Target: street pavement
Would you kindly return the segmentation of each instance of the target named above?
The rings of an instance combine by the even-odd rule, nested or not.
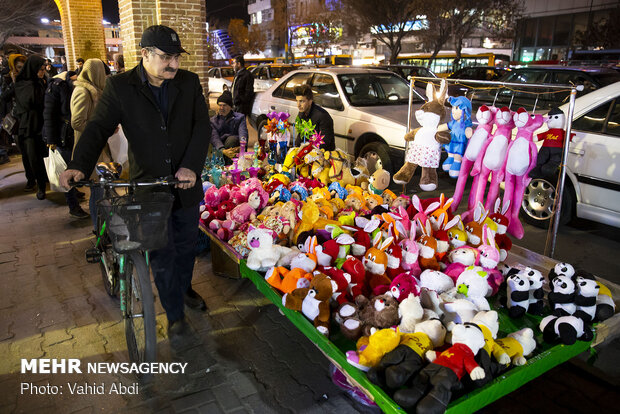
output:
[[[83,252],[93,244],[90,221],[69,218],[63,194],[49,192],[46,200],[38,201],[33,193],[24,193],[25,180],[19,156],[12,155],[10,163],[0,166],[0,274],[3,283],[0,294],[0,413],[90,413],[95,412],[172,413],[375,413],[379,411],[356,402],[331,382],[328,361],[318,349],[289,322],[249,281],[217,277],[211,270],[210,253],[197,257],[193,286],[206,300],[209,308],[207,314],[187,310],[188,319],[196,334],[193,348],[181,354],[172,353],[167,336],[165,315],[156,299],[158,348],[158,362],[188,362],[188,372],[181,374],[156,375],[151,384],[138,383],[138,394],[71,395],[66,384],[121,384],[129,386],[138,382],[131,375],[111,374],[20,374],[21,358],[80,358],[83,367],[88,362],[128,362],[124,333],[117,300],[108,296],[103,289],[99,265],[86,263]],[[555,413],[591,412],[593,407],[613,411],[620,400],[619,383],[609,384],[569,363],[552,370],[483,410],[489,413],[522,413],[551,409]],[[63,393],[56,395],[33,395],[19,393],[23,383],[63,385]],[[600,355],[608,363],[617,363],[619,345],[616,340],[614,352]]]

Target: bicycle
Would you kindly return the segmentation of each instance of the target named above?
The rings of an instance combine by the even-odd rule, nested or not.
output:
[[[122,169],[121,165],[116,163],[100,163],[95,167],[100,180],[82,180],[71,184],[76,187],[98,187],[104,189],[104,197],[97,204],[97,225],[95,246],[86,251],[86,260],[90,263],[99,263],[106,292],[113,297],[120,294],[120,308],[124,322],[126,340],[131,361],[139,363],[146,362],[154,362],[156,357],[156,324],[154,306],[154,296],[152,291],[149,270],[148,251],[163,247],[167,244],[168,236],[167,224],[174,198],[169,192],[158,192],[140,193],[136,191],[139,187],[168,186],[184,182],[176,179],[162,178],[153,180],[131,181],[123,181],[119,179]],[[124,195],[119,195],[115,188],[125,188],[129,191]]]

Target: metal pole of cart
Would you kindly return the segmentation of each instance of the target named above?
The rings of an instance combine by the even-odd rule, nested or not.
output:
[[[409,92],[408,101],[408,105],[407,126],[406,133],[409,133],[411,130],[411,116],[412,108],[413,94],[415,77],[411,76],[410,79]],[[406,163],[406,158],[409,145],[409,141],[405,141],[405,161]],[[403,184],[402,194],[405,194],[406,184]]]
[[[562,203],[562,198],[564,190],[566,177],[566,167],[572,129],[572,125],[575,103],[577,89],[573,87],[571,90],[568,114],[565,128],[566,132],[564,142],[562,157],[562,161],[560,165],[560,171],[558,181],[556,185],[556,192],[553,211],[554,211],[553,222],[548,231],[544,254],[549,257],[553,258],[554,254],[558,228],[560,220]]]

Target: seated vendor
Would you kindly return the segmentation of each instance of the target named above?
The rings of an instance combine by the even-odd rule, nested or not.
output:
[[[232,111],[232,94],[228,91],[224,91],[217,101],[218,107],[217,114],[211,118],[212,131],[211,142],[214,150],[221,150],[224,155],[231,159],[238,153],[241,139],[247,143],[248,137],[248,132],[245,117],[242,113]]]
[[[333,120],[328,112],[313,101],[313,93],[311,87],[306,84],[295,86],[294,91],[299,111],[298,118],[305,121],[310,120],[315,127],[315,131],[323,135],[323,142],[319,147],[325,150],[332,151],[336,149],[334,133]],[[300,146],[302,142],[301,136],[298,135],[294,145]]]

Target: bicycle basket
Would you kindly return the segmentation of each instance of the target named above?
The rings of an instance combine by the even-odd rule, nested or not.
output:
[[[114,249],[120,252],[126,252],[134,250],[152,250],[164,247],[168,241],[168,222],[174,198],[171,194],[158,192],[135,195],[128,195],[100,200],[97,205],[103,212],[106,219],[106,224]]]

